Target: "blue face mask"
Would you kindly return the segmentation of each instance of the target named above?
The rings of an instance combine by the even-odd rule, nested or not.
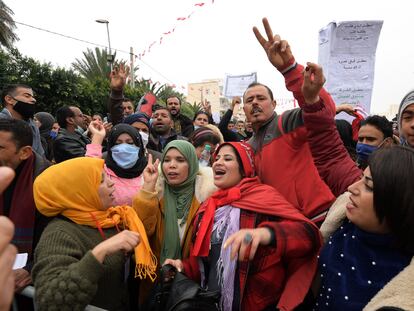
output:
[[[128,169],[133,167],[136,163],[139,157],[139,154],[140,148],[134,145],[125,143],[121,143],[123,144],[116,145],[111,148],[112,157],[116,164],[120,167],[124,169]]]
[[[53,140],[57,137],[58,133],[54,131],[50,131],[49,135]]]
[[[358,142],[356,146],[356,150],[358,158],[359,159],[365,161],[367,161],[369,156],[375,151],[378,149],[378,146],[373,146],[366,144],[360,143]]]

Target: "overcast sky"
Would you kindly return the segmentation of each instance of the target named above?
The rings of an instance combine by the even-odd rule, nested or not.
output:
[[[289,41],[297,61],[301,63],[308,61],[318,62],[318,30],[332,21],[359,20],[384,20],[376,55],[376,67],[371,112],[385,112],[389,104],[398,104],[407,91],[414,88],[414,50],[412,16],[414,5],[412,0],[375,1],[367,0],[328,1],[316,0],[312,1],[218,0],[121,0],[114,1],[78,0],[67,1],[35,0],[29,1],[5,0],[6,4],[15,12],[14,20],[106,46],[107,36],[105,25],[96,23],[96,19],[108,19],[112,47],[128,52],[131,45],[137,55],[153,42],[157,41],[138,64],[140,68],[139,76],[163,83],[177,84],[179,91],[185,92],[179,86],[205,79],[224,78],[225,74],[241,74],[258,71],[258,81],[269,85],[278,97],[291,97],[284,87],[283,79],[270,64],[251,30],[254,25],[262,27],[261,18],[267,16],[274,31]],[[82,58],[82,51],[94,46],[33,29],[19,24],[17,32],[20,39],[16,46],[24,54],[38,60],[50,62],[55,66],[68,67],[77,58]],[[119,58],[129,59],[129,54],[117,52]],[[186,21],[177,21],[177,17],[187,17],[194,12]],[[175,27],[175,31],[169,35],[163,35]],[[194,4],[205,2],[203,7]],[[160,46],[159,41],[162,35],[163,40]]]

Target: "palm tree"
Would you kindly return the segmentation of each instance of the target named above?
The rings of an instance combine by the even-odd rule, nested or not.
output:
[[[165,84],[158,86],[157,87],[158,83],[153,83],[151,79],[140,79],[142,80],[137,80],[135,84],[135,88],[139,93],[144,94],[149,92],[154,94],[154,95],[159,98],[166,86]]]
[[[0,45],[4,45],[7,49],[12,47],[14,42],[18,40],[18,39],[17,35],[13,32],[16,27],[15,23],[10,15],[14,15],[13,11],[1,0],[0,1]]]
[[[84,59],[75,59],[75,62],[72,63],[73,68],[80,73],[80,75],[89,80],[94,80],[98,78],[106,78],[109,76],[111,68],[107,60],[107,51],[104,49],[100,49],[97,47],[93,50],[88,48],[86,52],[83,51]]]
[[[194,115],[198,113],[198,112],[202,110],[202,104],[200,103],[197,104],[195,101],[193,104],[190,104],[188,105],[191,110],[192,111]]]
[[[72,63],[72,67],[82,76],[88,80],[93,81],[97,79],[108,79],[111,69],[110,65],[108,62],[108,54],[106,49],[101,49],[97,47],[93,50],[88,48],[86,52],[83,51],[84,59],[75,59],[75,62]],[[116,51],[113,56],[114,64],[112,65],[116,66],[128,63],[124,60],[116,60]],[[135,77],[138,70],[138,66],[134,67],[134,71]]]

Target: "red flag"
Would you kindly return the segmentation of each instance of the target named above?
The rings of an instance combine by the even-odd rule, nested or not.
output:
[[[200,7],[204,6],[205,3],[196,3],[195,6],[199,6]]]
[[[176,19],[179,21],[187,20],[186,19],[186,17],[180,17]]]
[[[136,111],[139,111],[145,113],[149,116],[153,115],[152,114],[152,107],[156,102],[156,98],[154,94],[150,93],[146,93],[140,100],[137,107]]]

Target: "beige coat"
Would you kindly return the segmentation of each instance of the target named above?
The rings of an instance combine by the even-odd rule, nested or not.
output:
[[[163,198],[164,188],[164,177],[160,173],[157,183],[155,192],[148,192],[144,190],[140,190],[134,200],[133,206],[135,207],[138,215],[143,223],[151,245],[152,250],[159,260],[164,233],[164,202]],[[192,235],[193,221],[200,204],[206,200],[217,189],[214,185],[213,173],[211,167],[201,167],[196,178],[194,197],[192,203],[187,220],[186,227],[182,241],[182,258],[188,258],[190,242]]]
[[[412,259],[411,263],[402,271],[397,275],[378,292],[365,307],[362,311],[376,311],[383,307],[392,307],[399,308],[403,310],[407,310],[414,311],[414,259]],[[320,228],[324,241],[325,241],[339,228],[346,216],[346,206],[350,193],[346,192],[338,197],[332,206],[325,221]]]
[[[164,234],[164,202],[163,198],[164,190],[164,176],[160,173],[157,183],[155,192],[148,192],[141,189],[133,201],[133,205],[136,210],[138,215],[143,223],[152,249],[158,260],[158,266],[163,264],[159,262]],[[186,224],[186,228],[181,242],[182,254],[183,259],[188,257],[193,228],[194,218],[201,203],[213,194],[217,189],[214,185],[213,173],[211,167],[201,167],[197,175],[195,186],[195,190],[192,202]],[[140,282],[139,289],[139,296],[140,304],[144,303],[148,296],[152,288],[153,284],[148,278]]]

